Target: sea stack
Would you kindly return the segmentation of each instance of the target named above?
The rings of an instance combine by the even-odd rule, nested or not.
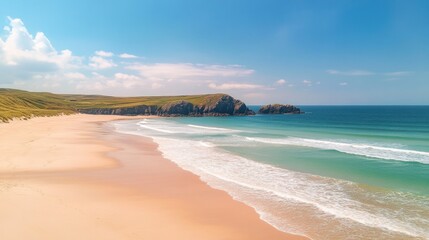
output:
[[[302,113],[300,109],[292,105],[286,104],[268,104],[270,105],[265,105],[260,108],[258,112],[260,114],[298,114]]]

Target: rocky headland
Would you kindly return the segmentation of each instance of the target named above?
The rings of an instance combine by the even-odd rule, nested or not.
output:
[[[208,96],[197,104],[184,100],[169,101],[161,105],[148,105],[144,104],[131,107],[99,108],[93,108],[77,109],[81,113],[92,114],[125,115],[154,115],[170,117],[183,116],[221,116],[254,115],[255,113],[247,107],[245,103],[230,96],[225,94],[219,94]]]
[[[97,95],[67,94],[57,94],[45,92],[32,92],[14,89],[6,89],[0,88],[0,122],[7,122],[13,119],[28,119],[34,117],[40,117],[64,115],[79,113],[102,115],[126,115],[130,116],[141,115],[154,115],[171,117],[178,116],[223,116],[254,115],[255,113],[247,107],[245,103],[226,94],[183,95],[179,96],[149,96],[121,97]]]

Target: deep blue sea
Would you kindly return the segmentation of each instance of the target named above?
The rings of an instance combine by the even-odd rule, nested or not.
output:
[[[235,198],[255,208],[263,220],[283,231],[303,235],[315,240],[322,239],[429,239],[429,106],[300,106],[306,114],[294,115],[262,115],[238,117],[212,117],[164,118],[114,122],[116,129],[121,132],[153,138],[166,158],[176,163],[181,167],[198,175],[211,186],[225,191]]]

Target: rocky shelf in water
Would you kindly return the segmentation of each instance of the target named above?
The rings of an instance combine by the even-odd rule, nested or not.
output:
[[[270,105],[265,105],[260,108],[258,112],[260,114],[299,114],[303,113],[299,108],[292,105],[286,104],[268,104]]]

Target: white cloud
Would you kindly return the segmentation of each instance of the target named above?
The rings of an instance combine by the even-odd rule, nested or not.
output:
[[[77,72],[71,72],[70,73],[66,73],[63,75],[67,78],[72,79],[86,79],[86,76],[84,74]]]
[[[312,81],[307,80],[303,80],[302,83],[307,86],[312,86],[312,84],[313,86]]]
[[[129,89],[146,85],[146,84],[142,79],[137,76],[129,74],[123,73],[115,73],[112,77],[108,77],[96,72],[92,72],[92,77],[84,80],[86,81],[80,81],[77,85],[77,89],[85,90],[100,91],[108,89]]]
[[[164,87],[164,85],[157,82],[153,82],[151,85],[152,89],[157,89],[163,87]]]
[[[344,71],[332,70],[326,70],[327,73],[334,75],[352,76],[365,76],[374,75],[375,73],[369,71],[361,70]]]
[[[121,94],[127,95],[132,94],[184,94],[201,93],[201,91],[214,91],[211,89],[226,90],[246,90],[244,94],[253,89],[256,93],[260,90],[271,90],[270,86],[247,83],[242,83],[243,78],[253,74],[254,70],[238,65],[219,65],[184,63],[160,63],[148,64],[140,62],[140,57],[126,53],[116,55],[111,52],[103,50],[95,51],[93,55],[87,57],[79,56],[74,56],[70,50],[56,50],[53,44],[44,33],[39,32],[32,35],[25,26],[22,20],[9,18],[10,24],[4,28],[4,35],[0,36],[0,87],[14,87],[37,91],[42,90],[68,92],[96,93],[116,95]],[[119,58],[124,59],[137,59],[130,63],[118,61]],[[277,84],[285,84],[280,80]]]
[[[220,90],[226,90],[237,89],[241,90],[258,89],[262,89],[266,88],[265,86],[261,85],[245,83],[223,83],[218,85],[214,83],[211,83],[207,86],[209,86],[209,88]]]
[[[154,64],[137,64],[127,67],[127,69],[139,71],[140,75],[148,79],[153,80],[163,80],[180,79],[200,77],[238,77],[250,75],[254,73],[254,70],[250,69],[243,68],[242,66],[234,65],[208,65],[200,64],[180,63],[176,64],[170,63],[158,63]]]
[[[107,77],[97,72],[91,72],[91,76],[88,78],[83,80],[76,83],[76,89],[80,90],[99,91],[100,91],[107,88],[108,87],[107,83],[109,80]]]
[[[140,78],[134,75],[127,74],[123,73],[117,73],[114,75],[116,79],[127,80],[140,80]]]
[[[115,75],[115,79],[121,81],[122,86],[128,89],[133,87],[146,85],[145,84],[145,82],[137,76],[123,73],[116,73]]]
[[[392,72],[380,73],[373,72],[362,70],[343,71],[333,70],[326,70],[327,73],[334,75],[353,76],[364,76],[377,75],[381,75],[395,77],[407,76],[411,74],[412,74],[412,72],[406,71],[396,71]]]
[[[341,86],[347,86],[349,84],[346,82],[342,82],[338,84]]]
[[[112,57],[114,54],[111,52],[104,51],[100,50],[101,51],[97,51],[96,50],[95,55],[102,57]]]
[[[406,76],[410,75],[413,72],[405,71],[398,71],[394,72],[388,72],[383,75],[395,77]]]
[[[114,67],[118,66],[110,59],[106,59],[102,57],[98,56],[94,56],[90,58],[90,62],[89,66],[90,66],[97,69],[105,69]]]
[[[123,53],[119,55],[120,58],[127,59],[133,59],[138,58],[138,56],[126,53]]]
[[[22,20],[17,18],[14,19],[9,17],[9,25],[4,28],[7,33],[5,39],[0,39],[0,64],[11,67],[8,71],[13,71],[17,73],[21,76],[35,72],[54,71],[61,69],[73,68],[80,64],[80,58],[73,56],[70,50],[57,51],[43,32],[37,32],[35,37],[29,33]]]
[[[117,73],[113,76],[115,77],[114,83],[115,82],[117,86],[119,86],[123,87],[127,89],[131,88],[145,85],[145,83],[142,79],[137,76],[123,73]]]
[[[92,76],[97,78],[100,79],[104,79],[107,78],[103,75],[97,72],[91,72]]]
[[[275,82],[277,85],[284,85],[287,81],[283,79],[280,79]]]

